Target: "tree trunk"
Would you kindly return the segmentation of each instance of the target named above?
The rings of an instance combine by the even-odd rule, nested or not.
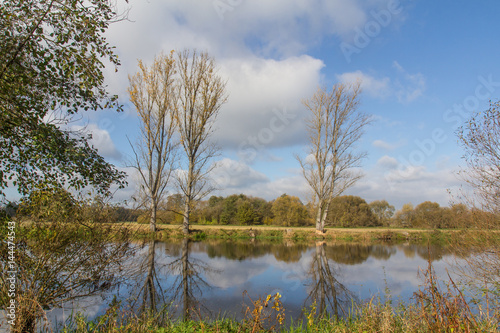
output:
[[[190,206],[190,202],[189,197],[186,201],[184,209],[183,220],[183,233],[186,235],[190,234],[189,233],[189,224]]]
[[[329,209],[329,201],[325,204],[323,200],[320,200],[319,204],[318,205],[318,209],[316,219],[316,230],[321,232],[324,233],[325,222],[326,220]]]
[[[324,209],[323,209],[321,221],[321,231],[324,232],[325,224],[329,210],[329,207],[331,199],[326,203],[326,204]]]
[[[151,207],[150,226],[150,230],[153,234],[156,230],[157,210],[157,205],[155,201],[156,200],[152,200]]]
[[[323,232],[322,227],[321,221],[322,215],[322,206],[323,204],[322,200],[320,200],[318,206],[317,214],[316,219],[316,230],[319,231]]]

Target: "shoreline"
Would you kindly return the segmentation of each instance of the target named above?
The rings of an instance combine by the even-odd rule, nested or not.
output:
[[[382,227],[366,228],[349,228],[327,227],[324,233],[317,232],[314,227],[253,226],[219,225],[191,225],[188,238],[192,240],[219,239],[223,240],[232,239],[267,240],[309,241],[344,242],[395,243],[405,242],[420,243],[426,242],[437,243],[446,243],[454,241],[462,241],[468,243],[471,235],[478,235],[491,237],[500,243],[500,230],[478,230],[456,229],[413,229]],[[158,224],[154,236],[155,240],[165,240],[171,238],[184,238],[181,225]],[[151,239],[152,235],[149,230],[149,225],[131,222],[121,224],[136,233],[134,238],[145,239]]]

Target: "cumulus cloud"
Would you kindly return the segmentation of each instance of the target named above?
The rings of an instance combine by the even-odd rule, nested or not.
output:
[[[452,190],[457,188],[461,185],[461,181],[456,177],[456,170],[448,166],[443,166],[437,171],[431,170],[426,166],[417,166],[405,165],[393,157],[386,155],[379,159],[377,163],[371,168],[365,170],[366,176],[356,183],[354,187],[349,190],[349,194],[359,195],[369,202],[375,200],[385,199],[397,208],[401,208],[403,204],[411,202],[415,205],[427,200],[437,202],[443,206],[447,206],[451,199],[448,192],[450,188]]]
[[[226,158],[225,158],[217,163],[217,168],[213,172],[212,178],[218,186],[223,188],[229,191],[234,190],[242,190],[254,185],[268,182],[270,180],[263,174],[253,169],[249,166],[241,162]]]
[[[117,150],[112,140],[108,131],[100,128],[97,124],[92,123],[85,126],[80,126],[76,125],[71,127],[72,130],[81,132],[85,134],[91,134],[92,139],[88,142],[96,148],[101,156],[118,161],[122,158],[122,154]]]
[[[218,162],[218,167],[213,172],[212,177],[216,186],[219,190],[213,194],[226,196],[233,194],[243,193],[247,195],[263,198],[267,200],[272,200],[285,193],[291,195],[298,196],[301,200],[306,201],[308,193],[308,185],[298,170],[290,170],[278,178],[272,179],[241,161],[225,158]]]
[[[303,142],[305,135],[303,123],[304,109],[301,103],[301,99],[310,96],[319,84],[320,78],[320,72],[324,65],[322,61],[308,56],[301,56],[288,58],[280,61],[253,57],[227,59],[221,62],[221,75],[227,78],[228,103],[223,106],[220,112],[217,123],[218,129],[215,134],[215,138],[223,148],[261,150],[259,149],[292,145]]]
[[[109,69],[107,77],[110,84],[116,91],[122,93],[127,74],[135,71],[138,58],[150,63],[156,53],[173,49],[194,48],[207,51],[219,59],[223,58],[257,56],[261,58],[285,59],[304,53],[327,37],[351,38],[368,20],[372,20],[371,13],[375,10],[387,8],[388,0],[364,1],[320,0],[312,4],[304,0],[248,1],[205,1],[201,2],[192,0],[178,1],[152,1],[130,0],[129,4],[118,4],[124,8],[129,7],[128,20],[113,24],[106,33],[109,42],[115,46],[122,62],[121,70],[118,74],[114,74],[114,67]]]
[[[383,155],[377,162],[377,166],[380,166],[387,169],[393,169],[397,167],[398,165],[398,161],[394,158],[387,155]]]

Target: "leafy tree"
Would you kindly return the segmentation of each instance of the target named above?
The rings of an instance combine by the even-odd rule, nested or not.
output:
[[[470,209],[464,204],[453,204],[449,210],[451,215],[450,219],[452,222],[451,226],[461,228],[468,228],[472,227],[474,222],[472,216]]]
[[[272,217],[272,204],[261,198],[255,197],[250,197],[249,199],[251,202],[254,208],[255,213],[257,217],[258,224],[262,224],[266,221],[271,219]]]
[[[370,203],[369,206],[372,212],[376,217],[380,225],[388,226],[391,218],[393,216],[395,211],[395,207],[391,205],[385,200],[377,200]]]
[[[161,220],[164,223],[182,223],[182,215],[177,212],[181,211],[184,204],[184,199],[182,194],[177,193],[167,197],[165,218]]]
[[[36,191],[22,201],[19,217],[21,223],[17,223],[14,243],[16,256],[15,261],[16,279],[16,317],[12,332],[37,332],[37,323],[46,317],[44,310],[60,307],[64,304],[83,297],[98,295],[108,290],[125,277],[126,272],[123,268],[123,261],[133,250],[129,245],[128,229],[98,222],[107,221],[104,214],[113,210],[99,197],[83,200],[77,200],[67,191],[63,189],[44,188]],[[2,274],[0,278],[0,306],[5,309],[11,298],[9,290],[8,275]],[[7,268],[11,259],[8,255],[8,242],[0,242],[0,265]],[[6,228],[0,228],[1,239],[6,239]],[[28,214],[27,219],[23,219],[22,213]],[[37,223],[32,220],[41,220],[45,223]]]
[[[67,221],[72,217],[77,218],[80,212],[81,207],[77,201],[70,192],[62,188],[55,188],[43,187],[31,192],[29,196],[23,198],[20,204],[19,210],[20,216],[27,216],[34,221],[47,221],[62,222]]]
[[[413,226],[414,218],[414,208],[412,204],[411,203],[407,203],[402,206],[402,209],[397,211],[394,216],[393,219],[395,225],[405,227],[411,227]]]
[[[441,208],[439,204],[434,202],[426,201],[416,206],[413,213],[414,218],[413,220],[412,227],[438,228],[444,228],[450,224],[448,219],[449,215],[447,216],[444,208]]]
[[[327,220],[328,225],[347,227],[368,227],[381,225],[380,223],[369,207],[365,200],[357,196],[341,196],[332,200],[330,206],[331,208]]]
[[[223,202],[223,206],[221,216],[221,223],[226,224],[232,224],[237,223],[235,219],[237,211],[237,207],[236,203],[243,195],[231,195],[227,197],[226,197]]]
[[[478,229],[482,229],[484,233],[490,234],[489,229],[496,229],[500,227],[500,101],[492,102],[487,110],[473,114],[458,131],[459,142],[465,150],[464,158],[467,164],[467,169],[463,170],[461,174],[473,193],[465,193],[462,201],[471,208],[473,226]],[[489,285],[491,290],[496,294],[496,301],[500,302],[500,247],[496,241],[489,241],[490,237],[471,237],[472,245],[478,248],[477,254],[468,259],[466,270],[472,281],[483,281],[484,285]]]
[[[103,61],[108,61],[118,67],[119,62],[110,45],[105,41],[104,33],[112,20],[117,19],[114,9],[108,0],[90,0],[85,2],[74,0],[5,0],[0,3],[0,123],[0,194],[12,182],[22,194],[26,194],[43,184],[58,188],[66,184],[76,189],[89,185],[95,186],[102,194],[115,182],[123,187],[125,174],[118,171],[98,154],[97,150],[88,143],[89,137],[63,129],[69,118],[80,110],[94,110],[117,107],[117,97],[108,95],[104,84]]]
[[[211,196],[208,201],[207,205],[204,210],[202,214],[205,221],[211,221],[209,222],[220,224],[221,220],[221,216],[223,208],[223,204],[224,198],[220,196]]]
[[[240,225],[241,224],[250,225],[255,224],[259,222],[258,215],[257,215],[253,206],[250,201],[246,200],[247,201],[244,201],[238,206],[236,214],[236,219]]]
[[[279,225],[288,226],[299,226],[307,224],[308,220],[308,212],[306,208],[302,203],[298,197],[297,197],[284,194],[273,201],[272,207],[272,211],[274,216],[274,223]]]

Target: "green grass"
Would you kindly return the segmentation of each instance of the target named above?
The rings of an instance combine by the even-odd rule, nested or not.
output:
[[[327,314],[321,316],[316,314],[314,309],[305,310],[305,319],[293,321],[289,326],[275,326],[274,332],[306,333],[313,332],[346,332],[399,332],[403,333],[446,332],[498,332],[500,328],[497,319],[477,316],[473,321],[466,316],[456,317],[457,313],[447,313],[451,317],[444,321],[439,321],[433,318],[431,313],[423,313],[421,308],[416,304],[402,305],[395,309],[387,304],[377,304],[370,302],[355,311],[356,313],[346,318],[338,319]],[[186,321],[169,319],[167,312],[160,317],[158,313],[139,317],[133,316],[120,318],[116,316],[105,315],[92,321],[88,321],[81,317],[60,331],[66,333],[78,333],[97,332],[116,333],[121,332],[140,333],[144,332],[165,333],[188,333],[192,332],[221,333],[272,332],[262,328],[256,330],[255,318],[248,318],[242,321],[225,318],[209,321],[188,320]],[[160,322],[156,321],[158,317],[165,318]],[[269,323],[259,322],[264,326]]]

